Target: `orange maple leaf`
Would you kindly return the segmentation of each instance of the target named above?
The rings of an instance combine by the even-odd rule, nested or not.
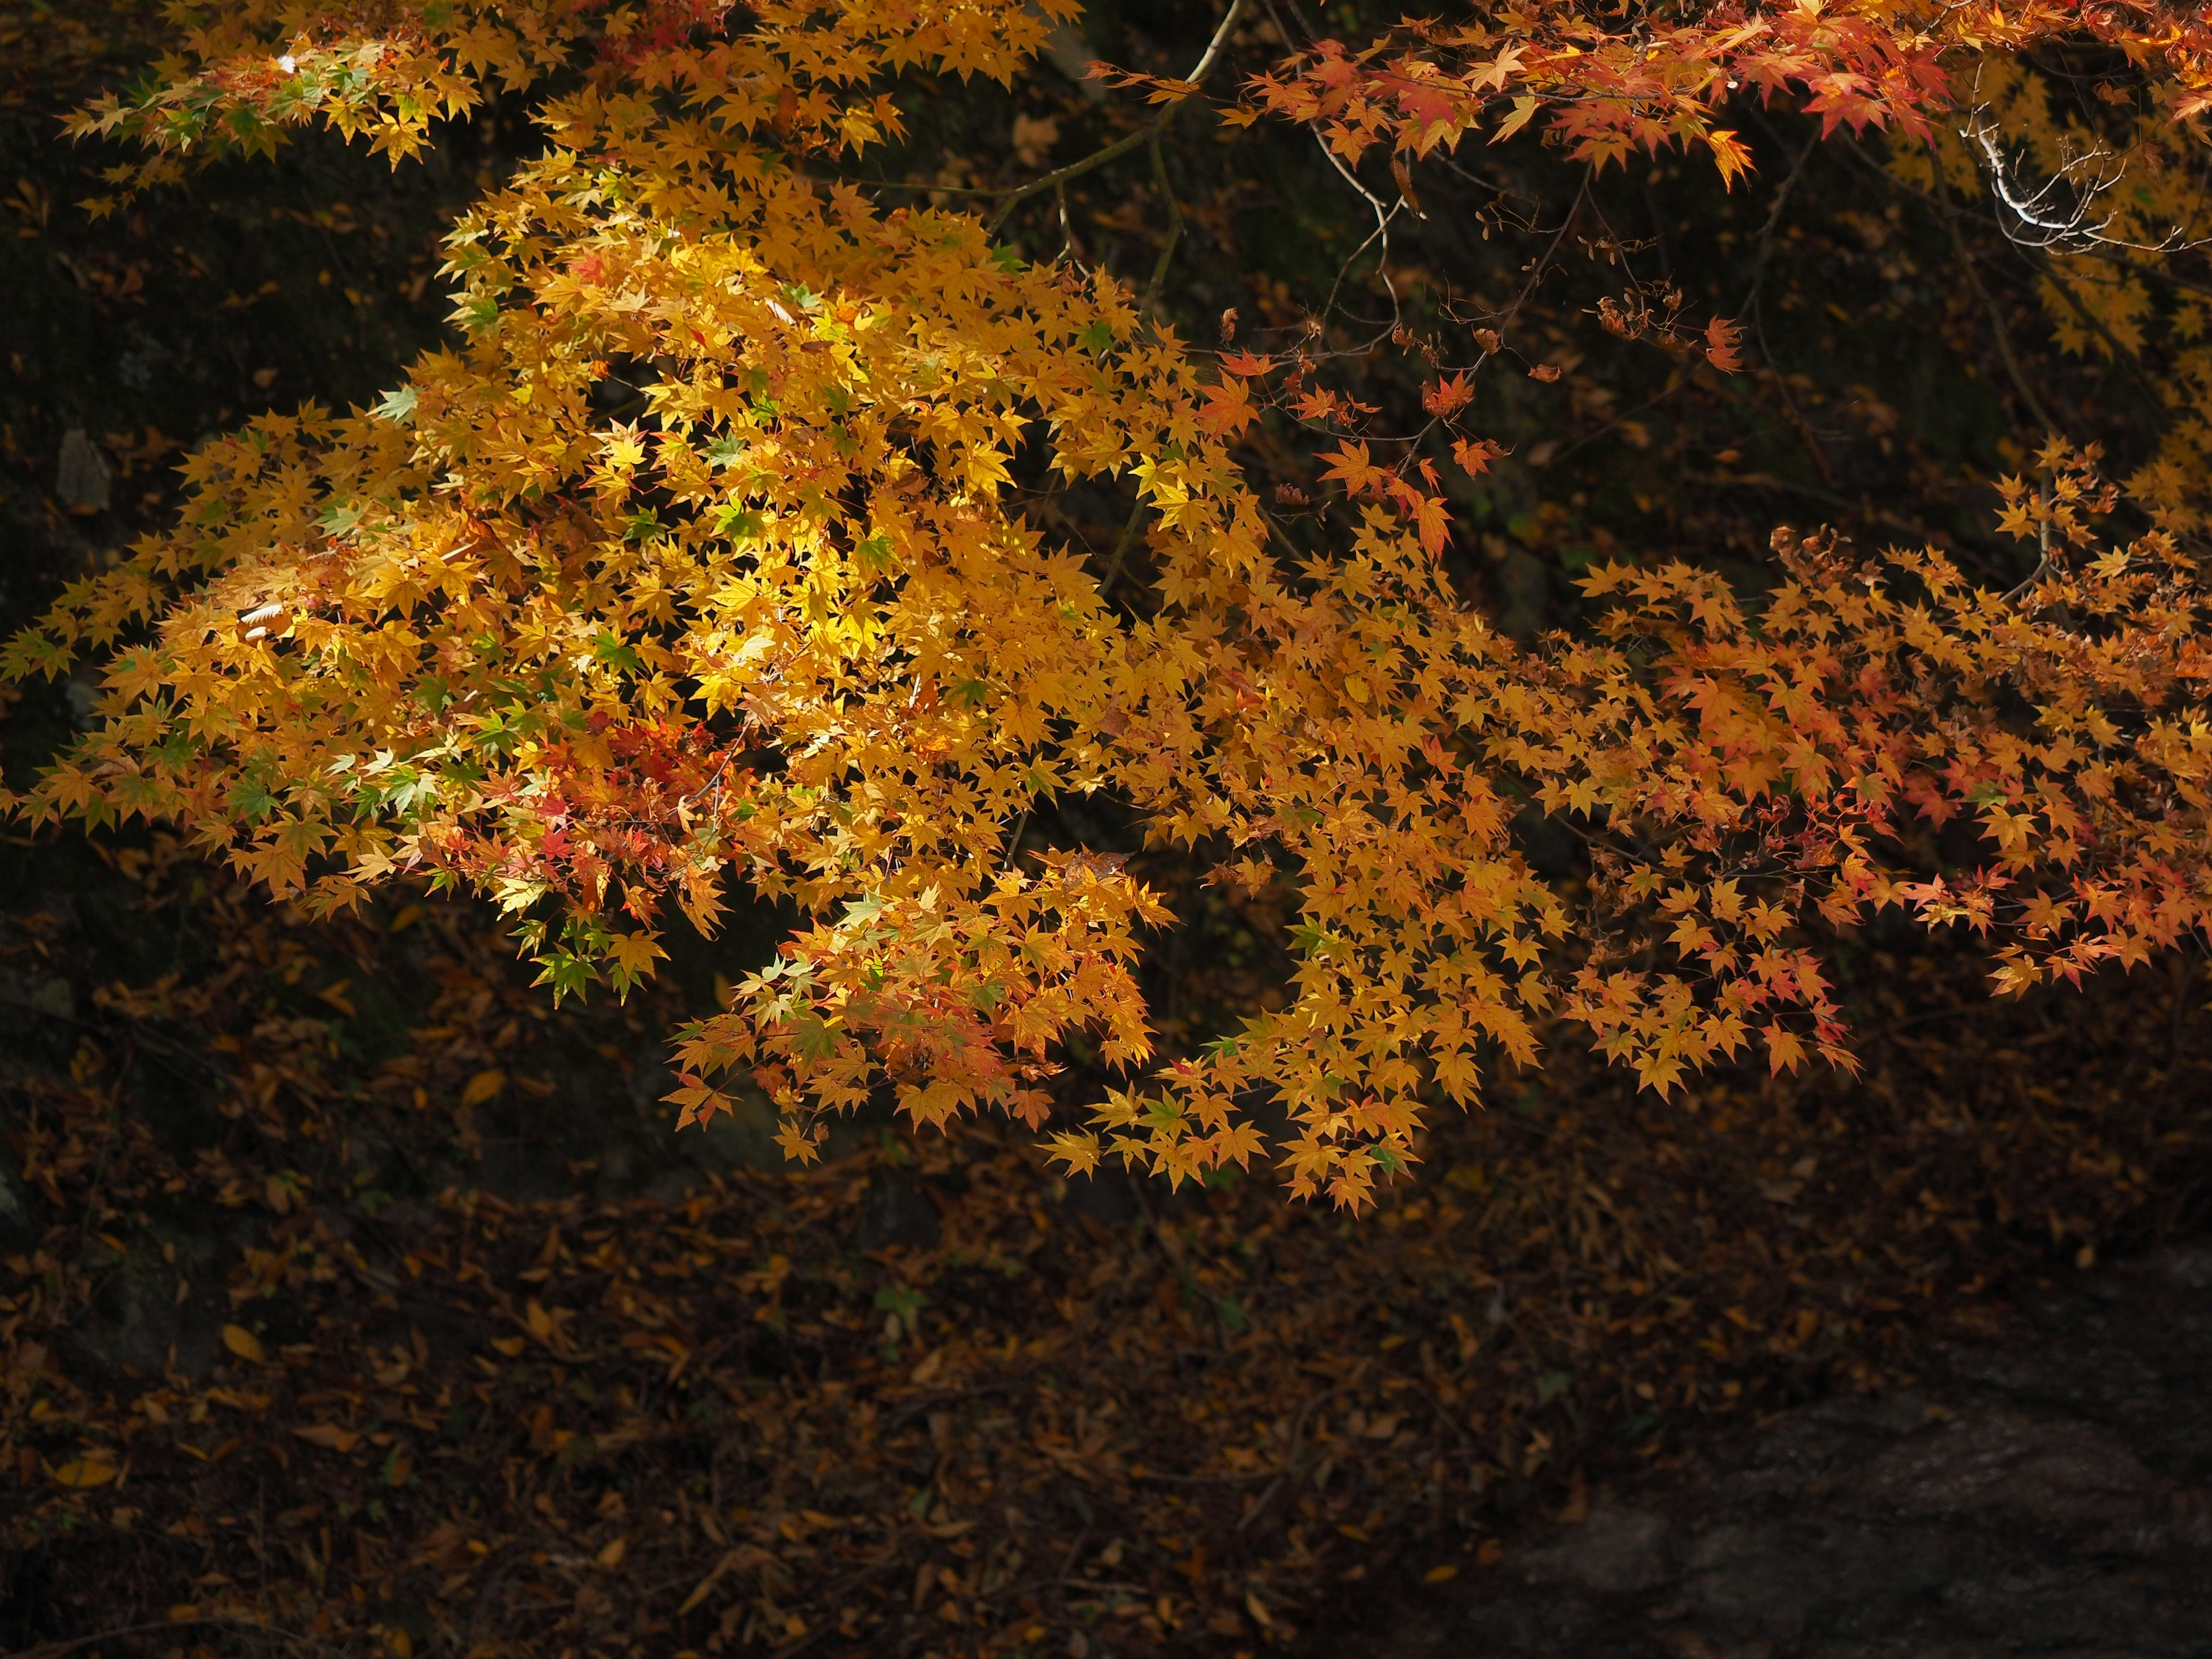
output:
[[[1323,452],[1322,458],[1333,463],[1322,474],[1323,480],[1343,479],[1348,493],[1354,495],[1382,488],[1389,475],[1385,470],[1372,464],[1368,446],[1364,442],[1347,441],[1334,452]]]
[[[1705,354],[1709,362],[1717,369],[1724,373],[1740,372],[1744,366],[1738,349],[1741,337],[1741,326],[1731,320],[1715,317],[1706,325]]]
[[[1492,465],[1512,452],[1492,441],[1486,439],[1458,439],[1453,444],[1454,459],[1461,467],[1471,476],[1478,477],[1487,471]]]

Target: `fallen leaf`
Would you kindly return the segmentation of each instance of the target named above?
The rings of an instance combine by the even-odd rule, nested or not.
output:
[[[727,1571],[745,1566],[765,1558],[764,1553],[751,1546],[740,1546],[726,1553],[690,1594],[677,1610],[679,1617],[690,1613],[706,1599],[715,1584]]]
[[[627,1540],[618,1536],[598,1552],[596,1558],[598,1565],[603,1568],[611,1569],[619,1565],[627,1551]]]
[[[329,1424],[318,1424],[305,1427],[295,1427],[292,1431],[296,1437],[311,1443],[342,1453],[349,1451],[359,1442],[361,1437],[357,1432]]]
[[[1423,1583],[1433,1585],[1445,1583],[1457,1577],[1458,1567],[1452,1564],[1442,1564],[1429,1570],[1423,1575]]]
[[[113,1464],[94,1458],[78,1458],[64,1463],[52,1470],[52,1477],[58,1485],[72,1488],[84,1488],[98,1486],[115,1479],[118,1471]]]
[[[502,1070],[492,1068],[479,1072],[471,1077],[465,1087],[460,1100],[461,1107],[471,1108],[487,1102],[501,1091],[507,1082],[506,1073]]]
[[[47,1349],[38,1342],[25,1342],[11,1358],[9,1370],[9,1382],[11,1389],[19,1391],[27,1389],[33,1383],[44,1367],[47,1355]]]
[[[253,1333],[237,1324],[227,1324],[222,1328],[221,1334],[224,1346],[233,1354],[251,1363],[258,1364],[265,1362],[265,1354],[261,1343]]]

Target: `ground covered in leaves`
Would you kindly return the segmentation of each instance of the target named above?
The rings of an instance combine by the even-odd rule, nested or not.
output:
[[[1458,1577],[1445,1594],[1401,1595],[1334,1644],[1347,1659],[1604,1655],[1608,1659],[1980,1659],[1996,1654],[2077,1659],[2202,1659],[2212,1622],[2212,1402],[2203,1386],[2212,1350],[2212,1249],[2200,1238],[2059,1279],[2021,1297],[1997,1334],[1938,1336],[1917,1388],[1843,1395],[1714,1431],[1697,1455],[1630,1476],[1592,1499],[1579,1523],[1534,1525],[1496,1562]]]
[[[1493,1559],[1520,1528],[1579,1513],[1600,1486],[1675,1456],[1718,1423],[1912,1383],[1936,1336],[1989,1326],[2014,1292],[2187,1226],[2200,1209],[2208,1134],[2203,987],[2181,966],[2002,1009],[1983,1001],[1972,961],[1850,952],[1868,1075],[1791,1085],[1729,1075],[1664,1105],[1564,1050],[1553,1068],[1431,1136],[1419,1176],[1364,1223],[1284,1206],[1271,1176],[1176,1196],[1152,1183],[1060,1182],[1020,1134],[974,1127],[949,1139],[858,1127],[813,1170],[775,1164],[762,1121],[678,1137],[668,1128],[663,1037],[680,997],[554,1015],[478,913],[410,902],[336,928],[301,925],[161,844],[109,854],[100,880],[56,878],[52,846],[21,855],[0,939],[0,1116],[1,1642],[9,1651],[136,1654],[1223,1654],[1325,1650],[1369,1583],[1442,1585]]]

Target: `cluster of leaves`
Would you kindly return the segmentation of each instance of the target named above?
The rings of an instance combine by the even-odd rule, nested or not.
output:
[[[688,7],[436,7],[368,34],[330,22],[277,41],[275,9],[248,9],[193,46],[202,67],[84,118],[170,157],[319,119],[407,151],[467,78],[526,79],[591,43],[592,70],[541,106],[551,148],[462,219],[447,241],[462,337],[370,413],[268,418],[197,453],[184,522],[79,585],[5,654],[9,675],[57,674],[109,647],[101,726],[27,796],[33,818],[173,819],[274,890],[330,911],[410,873],[494,895],[556,990],[636,983],[658,957],[664,904],[711,927],[733,880],[804,918],[777,957],[682,1036],[686,1121],[734,1108],[733,1078],[766,1090],[799,1158],[879,1091],[924,1123],[989,1109],[1041,1125],[1075,1044],[1140,1076],[1053,1143],[1073,1170],[1114,1153],[1181,1182],[1262,1152],[1255,1101],[1286,1112],[1289,1189],[1358,1208],[1412,1159],[1424,1112],[1536,1055],[1543,1022],[1572,1018],[1654,1089],[1756,1041],[1778,1069],[1848,1051],[1808,930],[1902,902],[1928,921],[2006,929],[2002,985],[2128,960],[2200,928],[2205,836],[2195,566],[2165,531],[2106,551],[2075,514],[2088,462],[2054,448],[2011,511],[2040,556],[2024,594],[1972,588],[1942,558],[1899,556],[1863,568],[1819,544],[1754,617],[1708,572],[1608,564],[1585,587],[1610,607],[1598,638],[1508,641],[1452,580],[1443,481],[1412,439],[1389,464],[1341,428],[1360,406],[1309,390],[1300,417],[1339,427],[1330,468],[1352,528],[1301,547],[1270,513],[1237,452],[1261,358],[1205,366],[1146,295],[1072,259],[1024,261],[974,215],[862,189],[847,164],[904,130],[896,78],[910,69],[1012,82],[1071,8],[911,1],[823,11],[770,5],[726,36]],[[1316,125],[1346,167],[1378,137],[1412,158],[1449,149],[1503,99],[1517,129],[1545,102],[1593,165],[1632,146],[1701,145],[1741,166],[1710,114],[1733,82],[1800,98],[1823,126],[1923,128],[1954,58],[2085,38],[2124,47],[2179,110],[2202,79],[2201,25],[2160,7],[1913,9],[1885,3],[1601,29],[1547,9],[1312,64],[1256,83],[1250,108]],[[1133,808],[1157,843],[1219,860],[1221,878],[1296,895],[1289,1001],[1157,1066],[1137,967],[1139,929],[1168,920],[1159,898],[1108,848],[1022,846],[1030,815],[1096,794]],[[1130,527],[1103,574],[1012,499],[1016,465],[1084,488],[1134,483]],[[1593,880],[1575,892],[1532,867],[1513,826],[1529,807],[1586,837]],[[1470,474],[1497,450],[1453,422],[1485,357],[1424,397]],[[1239,8],[1189,76],[1152,86],[1167,113],[1091,160],[1147,142],[1199,91]],[[1133,540],[1152,565],[1151,610],[1124,615],[1108,593]],[[1705,357],[1735,368],[1736,337],[1716,319]]]
[[[587,1159],[544,1178],[503,1145],[611,1128],[606,1101],[631,1092],[608,1060],[542,1066],[543,1006],[509,970],[489,919],[442,902],[313,927],[163,846],[121,855],[149,923],[185,917],[213,962],[186,978],[107,988],[64,1018],[87,943],[64,915],[16,915],[0,939],[5,995],[40,1000],[63,1042],[5,1085],[25,1220],[0,1249],[0,1444],[12,1644],[94,1638],[104,1651],[232,1653],[278,1639],[358,1654],[648,1653],[1223,1654],[1292,1647],[1375,1584],[1437,1583],[1484,1559],[1536,1508],[1571,1521],[1613,1471],[1681,1454],[1707,1425],[1832,1389],[1903,1385],[1929,1331],[1985,1325],[1990,1293],[2185,1219],[2160,1206],[2208,1133],[2197,978],[2098,1001],[2087,1036],[2072,1001],[2045,998],[1979,1019],[1973,963],[1870,959],[1866,1083],[1725,1076],[1670,1106],[1581,1064],[1427,1142],[1430,1171],[1371,1225],[1281,1206],[1261,1186],[1119,1188],[1055,1180],[1026,1138],[972,1121],[918,1142],[845,1140],[811,1169],[667,1162],[620,1182]],[[625,1055],[665,1011],[634,1006],[570,1022]],[[371,993],[410,984],[423,1000],[380,1011]]]
[[[2212,102],[2212,33],[2198,9],[2160,3],[2085,6],[2074,0],[2035,0],[2020,6],[1895,3],[1895,0],[1811,0],[1790,7],[1636,5],[1602,9],[1503,3],[1469,24],[1408,19],[1356,50],[1327,40],[1291,72],[1262,77],[1255,87],[1260,108],[1317,127],[1328,144],[1351,162],[1379,142],[1406,158],[1451,150],[1474,133],[1500,143],[1545,114],[1547,129],[1577,159],[1600,169],[1641,151],[1698,147],[1729,179],[1747,172],[1751,157],[1735,130],[1719,124],[1736,94],[1796,101],[1823,129],[1893,130],[1924,143],[1935,136],[1929,117],[1952,104],[1952,69],[1959,59],[2005,58],[2051,40],[2087,38],[2157,68],[2169,117],[2191,115]]]

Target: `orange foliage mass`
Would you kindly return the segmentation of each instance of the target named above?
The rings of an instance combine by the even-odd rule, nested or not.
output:
[[[649,972],[665,902],[711,927],[730,885],[796,904],[805,924],[720,1012],[682,1034],[685,1118],[726,1108],[732,1073],[767,1089],[801,1158],[835,1113],[886,1088],[917,1121],[991,1109],[1041,1125],[1053,1075],[1078,1038],[1132,1078],[1052,1144],[1074,1169],[1119,1153],[1181,1181],[1262,1152],[1255,1098],[1288,1110],[1290,1190],[1358,1207],[1410,1159],[1425,1109],[1477,1097],[1486,1067],[1535,1059],[1544,1022],[1571,1018],[1654,1089],[1754,1043],[1780,1068],[1849,1054],[1811,932],[1892,904],[1991,934],[2003,988],[2141,957],[2204,926],[2208,880],[2202,576],[2164,532],[2106,546],[2092,455],[2047,451],[2045,494],[2013,485],[2008,522],[2043,557],[2014,595],[1977,589],[1933,554],[1861,561],[1828,541],[1783,538],[1789,579],[1753,612],[1709,573],[1607,565],[1587,580],[1613,606],[1598,635],[1515,646],[1443,574],[1449,520],[1432,464],[1358,434],[1366,410],[1248,353],[1212,372],[1142,298],[1069,260],[1026,264],[966,211],[890,205],[793,162],[845,159],[902,131],[893,84],[909,68],[1010,79],[1073,8],[984,0],[761,6],[732,33],[692,4],[426,6],[370,34],[266,3],[229,9],[158,92],[82,117],[153,149],[118,190],[169,177],[189,152],[266,149],[286,126],[319,120],[404,156],[444,117],[590,48],[594,71],[541,109],[555,145],[459,223],[447,241],[464,338],[369,413],[269,417],[199,452],[183,521],[71,591],[4,659],[17,678],[111,648],[101,724],[20,803],[33,818],[173,818],[275,891],[337,909],[396,876],[477,887],[508,910],[556,994]],[[1663,145],[1701,146],[1732,176],[1745,157],[1717,117],[1732,89],[1797,99],[1825,125],[1920,131],[1947,94],[1946,56],[2084,35],[2126,50],[2183,115],[2203,102],[2212,47],[2193,9],[2042,3],[2014,11],[1866,2],[1656,23],[1553,5],[1401,30],[1361,53],[1331,46],[1257,82],[1247,110],[1311,125],[1346,158],[1377,142],[1413,155],[1545,118],[1589,163]],[[1291,995],[1198,1054],[1158,1062],[1133,964],[1162,900],[1098,848],[1016,849],[1032,808],[1102,792],[1133,805],[1157,841],[1220,857],[1223,878],[1296,894]],[[1009,498],[1025,446],[1058,477],[1133,483],[1158,609],[1133,619]],[[1263,408],[1326,428],[1357,528],[1323,556],[1291,555],[1231,445]],[[1592,880],[1571,892],[1530,867],[1511,826],[1530,804],[1585,838]],[[1454,425],[1467,401],[1459,378],[1432,389],[1431,421],[1471,472],[1498,451]],[[1732,368],[1736,335],[1717,319],[1694,349]],[[628,386],[643,413],[611,421],[592,398]]]

